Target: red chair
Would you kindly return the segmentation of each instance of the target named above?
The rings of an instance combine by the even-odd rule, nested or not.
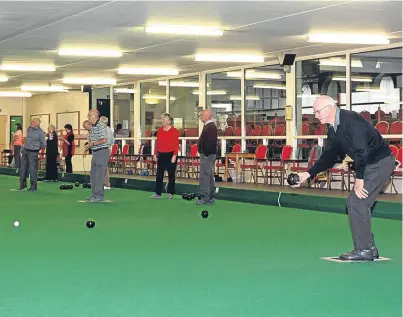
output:
[[[220,175],[220,168],[223,167],[225,168],[225,163],[221,162],[223,161],[218,161],[216,164],[217,171],[216,169],[217,176],[218,175]],[[235,144],[232,149],[231,153],[240,153],[241,151],[241,145],[239,144]],[[234,169],[235,166],[234,165],[233,161],[230,159],[228,159],[228,176],[230,176],[229,171],[230,169]],[[224,177],[226,177],[225,174]]]
[[[283,147],[280,160],[279,165],[272,165],[273,161],[271,160],[269,161],[271,165],[268,165],[264,166],[265,172],[265,177],[266,181],[269,177],[270,179],[270,185],[272,185],[273,171],[274,173],[274,177],[276,177],[279,181],[280,185],[284,185],[284,179],[286,164],[291,158],[292,153],[293,151],[293,147],[289,145],[287,145]],[[269,174],[269,170],[270,172],[270,177]]]
[[[397,158],[398,148],[397,146],[393,145],[389,145],[390,148],[392,152],[395,159]]]
[[[252,164],[245,164],[245,159],[243,159],[243,164],[240,165],[241,171],[241,179],[244,180],[245,178],[245,174],[246,170],[251,172],[251,175],[250,182],[253,178],[255,183],[258,183],[258,172],[260,171],[262,175],[263,179],[264,178],[263,165],[267,160],[267,150],[268,152],[267,146],[263,145],[260,145],[256,148],[255,153],[255,158]]]
[[[403,170],[402,171],[403,159],[403,149],[401,146],[398,150],[396,158],[396,162],[399,164],[395,167],[395,169],[391,177],[391,186],[390,193],[392,193],[392,189],[394,189],[395,193],[398,194],[398,192],[394,183],[395,177],[397,176],[401,178],[402,178]]]
[[[375,126],[375,127],[381,135],[387,135],[389,130],[389,123],[385,121],[382,121],[378,122]]]
[[[272,143],[271,142],[272,153],[272,157],[274,157],[274,153],[275,149],[277,149],[282,148],[285,141],[284,139],[274,139]],[[284,136],[286,135],[286,131],[285,126],[286,125],[280,124],[276,126],[273,133],[274,136]]]
[[[271,125],[268,125],[264,126],[264,127],[261,133],[262,136],[272,136],[273,130],[272,126]]]
[[[358,114],[361,116],[370,122],[371,122],[371,116],[370,112],[366,111],[363,111]]]
[[[297,156],[299,159],[299,155],[302,148],[302,152],[303,151],[312,147],[312,142],[309,141],[311,140],[305,139],[301,139],[301,143],[299,144],[298,145],[298,152]],[[307,135],[309,135],[311,130],[311,127],[309,123],[303,123],[301,127],[302,136]]]
[[[393,121],[395,122],[391,123],[389,131],[389,134],[396,135],[401,135],[403,132],[403,122],[401,121]],[[402,142],[401,138],[391,138],[390,140],[389,138],[389,143],[392,144],[396,145],[401,146]]]

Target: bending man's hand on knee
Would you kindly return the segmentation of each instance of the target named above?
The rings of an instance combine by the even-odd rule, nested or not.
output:
[[[354,187],[355,194],[356,194],[358,198],[362,199],[366,199],[368,196],[368,192],[364,187],[364,180],[362,179],[356,179]]]

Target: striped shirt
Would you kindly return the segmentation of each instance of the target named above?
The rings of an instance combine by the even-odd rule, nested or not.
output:
[[[91,142],[95,142],[99,141],[103,139],[107,139],[108,137],[107,131],[107,127],[105,124],[98,120],[95,124],[96,125],[92,125],[92,128],[89,133],[89,141]],[[99,145],[94,145],[91,150],[97,150],[105,148],[106,149],[108,148],[108,144],[106,141],[106,143]]]

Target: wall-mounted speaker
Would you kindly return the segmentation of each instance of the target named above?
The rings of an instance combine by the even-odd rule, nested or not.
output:
[[[278,54],[277,53],[277,57],[280,65],[283,66],[292,66],[294,63],[296,56],[296,54],[282,53]]]

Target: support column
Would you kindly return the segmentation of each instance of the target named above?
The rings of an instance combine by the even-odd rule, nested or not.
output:
[[[109,88],[110,88],[110,112],[109,125],[113,132],[114,130],[114,88],[112,84]]]
[[[351,54],[349,53],[347,54],[346,55],[346,110],[351,110],[352,108],[352,99],[351,80]]]
[[[199,107],[204,110],[208,108],[206,104],[206,86],[207,88],[206,81],[206,75],[207,74],[201,73],[199,75]],[[200,135],[203,129],[203,124],[199,119],[199,135]],[[214,118],[215,120],[218,118]]]
[[[246,140],[244,139],[246,134],[245,131],[245,68],[241,68],[241,151],[244,152],[246,151]]]
[[[286,105],[291,105],[291,117],[288,121],[286,117],[286,144],[293,146],[293,158],[295,158],[295,154],[298,152],[297,149],[298,141],[295,137],[297,134],[297,125],[301,125],[301,122],[297,122],[297,116],[296,93],[296,79],[295,66],[293,65],[290,72],[286,74]],[[302,116],[300,120],[302,122]]]
[[[140,136],[141,138],[141,98],[140,83],[134,83],[135,94],[134,95],[134,106],[133,129],[133,133],[134,143],[133,141],[134,147],[134,153],[138,153],[141,143]],[[144,108],[143,111],[144,113]]]

